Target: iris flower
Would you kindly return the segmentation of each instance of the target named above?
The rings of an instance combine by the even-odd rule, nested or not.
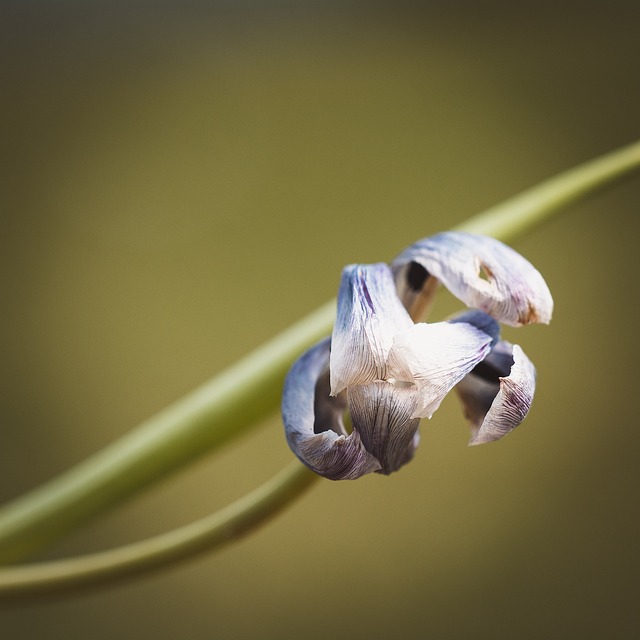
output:
[[[412,459],[419,442],[418,426],[421,418],[431,418],[448,392],[455,387],[470,425],[472,446],[497,440],[518,426],[530,409],[535,387],[535,368],[520,347],[500,339],[500,323],[516,326],[537,322],[549,323],[554,305],[548,287],[539,272],[523,257],[494,238],[449,231],[422,240],[407,248],[391,264],[349,265],[343,270],[337,304],[337,317],[332,335],[307,351],[295,362],[286,379],[282,403],[283,423],[290,448],[306,466],[329,479],[354,479],[371,472],[391,474]],[[445,322],[422,323],[440,283],[471,309]],[[351,429],[344,422],[348,411]]]

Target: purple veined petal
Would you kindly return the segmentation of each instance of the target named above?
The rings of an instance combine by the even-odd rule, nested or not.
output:
[[[337,305],[337,316],[332,338],[330,366],[331,395],[337,395],[347,387],[385,379],[392,375],[387,365],[388,356],[393,344],[394,334],[413,325],[410,317],[397,296],[395,284],[389,266],[383,263],[369,265],[348,265],[343,271]]]
[[[456,390],[462,402],[465,414],[470,423],[472,435],[469,445],[476,445],[498,440],[518,426],[526,416],[530,408],[534,395],[536,374],[534,366],[518,345],[512,345],[505,341],[500,341],[492,350],[488,357],[457,385]]]
[[[395,383],[384,381],[376,381],[368,384],[352,386],[348,389],[348,402],[354,431],[358,432],[366,449],[380,461],[381,468],[378,472],[387,475],[397,470],[412,459],[419,442],[418,427],[420,418],[414,418],[419,396],[417,387],[409,383]]]
[[[282,402],[282,417],[289,446],[302,463],[318,474],[333,480],[354,479],[381,468],[376,458],[366,451],[357,430],[348,435],[341,419],[347,404],[343,397],[332,398],[329,394],[328,370],[330,347],[330,340],[326,339],[307,351],[294,363],[285,380]]]
[[[440,405],[445,395],[479,363],[489,354],[492,337],[470,324],[441,322],[429,324],[416,324],[409,329],[397,334],[390,359],[398,371],[402,371],[402,379],[407,378],[413,380],[419,390],[420,398],[414,417],[430,418]]]
[[[540,273],[522,256],[496,239],[485,236],[459,232],[445,232],[419,241],[408,248],[393,261],[392,267],[400,298],[414,320],[419,320],[424,304],[424,296],[431,297],[435,281],[439,281],[468,306],[482,310],[501,322],[515,326],[537,322],[549,323],[552,315],[553,301],[549,290]]]

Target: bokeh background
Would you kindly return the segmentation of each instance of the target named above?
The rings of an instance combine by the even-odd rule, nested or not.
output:
[[[344,263],[389,260],[408,243],[453,224],[563,170],[636,139],[640,131],[640,4],[632,2],[380,2],[53,2],[1,2],[1,256],[0,498],[7,501],[82,460],[334,295]],[[514,243],[544,273],[557,302],[553,324],[509,332],[538,366],[539,384],[532,414],[517,432],[496,445],[467,449],[468,432],[454,396],[422,427],[423,441],[415,461],[391,478],[372,476],[350,483],[319,482],[304,498],[258,532],[214,554],[126,584],[0,609],[0,635],[6,639],[219,638],[630,638],[638,629],[638,544],[637,295],[640,180],[636,177],[577,206]],[[277,415],[243,437],[79,531],[37,557],[43,560],[103,549],[161,532],[209,513],[264,481],[291,460]],[[459,308],[444,291],[434,311],[440,317]]]

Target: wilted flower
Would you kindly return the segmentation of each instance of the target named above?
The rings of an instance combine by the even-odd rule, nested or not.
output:
[[[532,401],[535,384],[535,368],[521,349],[500,339],[499,321],[513,326],[550,321],[553,304],[549,290],[539,272],[519,254],[493,238],[449,231],[420,241],[405,250],[391,264],[349,265],[343,271],[338,297],[337,316],[332,336],[308,350],[293,366],[286,379],[281,409],[288,443],[300,460],[315,472],[331,479],[353,479],[373,471],[388,474],[410,461],[419,442],[418,426],[421,418],[431,418],[446,394],[455,386],[472,429],[471,445],[497,440],[517,426],[525,418]],[[472,309],[445,322],[421,323],[440,282]],[[353,428],[349,434],[343,418],[348,410]]]

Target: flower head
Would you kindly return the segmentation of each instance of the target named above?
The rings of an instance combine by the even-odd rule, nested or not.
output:
[[[294,364],[286,379],[282,405],[283,420],[289,445],[302,462],[317,473],[331,479],[352,479],[373,471],[389,474],[411,460],[419,441],[418,426],[421,418],[431,418],[450,389],[456,388],[472,431],[471,445],[499,439],[518,425],[529,411],[535,386],[535,369],[521,349],[500,339],[499,321],[516,326],[536,322],[550,322],[553,304],[549,291],[539,272],[519,254],[492,238],[449,231],[420,241],[405,250],[389,265],[383,263],[347,266],[343,271],[337,302],[337,317],[332,336],[310,349]],[[431,323],[421,322],[440,283],[472,309],[445,322]],[[353,430],[346,429],[344,415],[348,409]]]

